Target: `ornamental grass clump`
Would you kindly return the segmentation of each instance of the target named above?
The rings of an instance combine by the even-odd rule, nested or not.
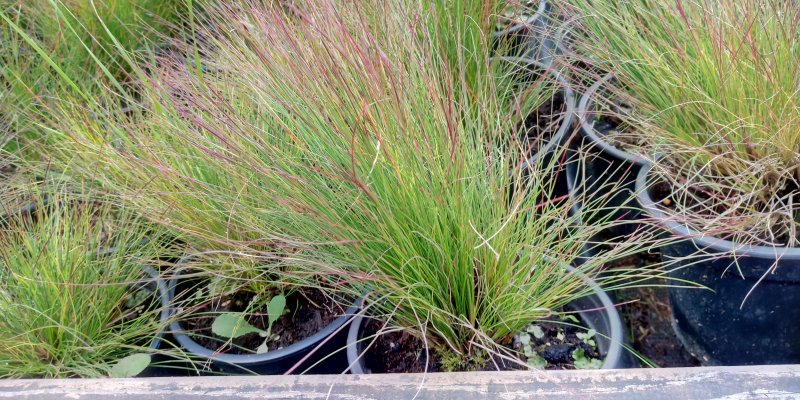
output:
[[[11,213],[5,210],[0,235],[0,374],[3,378],[103,377],[112,374],[116,363],[126,357],[138,354],[152,354],[151,344],[162,329],[159,317],[161,303],[158,291],[147,284],[152,279],[143,268],[148,263],[169,254],[164,235],[128,212],[116,209],[110,204],[88,195],[71,193],[60,183],[17,189],[26,192],[36,206],[31,213]]]
[[[128,60],[119,56],[118,47],[133,53],[141,52],[163,40],[168,32],[173,29],[182,3],[174,0],[128,0],[102,1],[80,0],[0,0],[0,108],[0,132],[7,143],[13,141],[16,146],[8,148],[19,153],[16,145],[25,145],[15,140],[18,136],[37,139],[41,137],[38,125],[41,121],[37,114],[55,99],[67,96],[80,96],[83,91],[100,92],[126,81],[132,69]]]
[[[544,143],[531,143],[519,122],[519,108],[509,110],[508,99],[541,106],[558,88],[551,75],[543,74],[537,85],[523,87],[508,82],[518,76],[519,65],[490,60],[488,49],[478,58],[487,73],[478,75],[479,85],[471,86],[467,69],[438,52],[442,45],[427,27],[433,11],[410,2],[369,1],[358,5],[332,0],[313,0],[288,15],[281,6],[248,2],[207,5],[198,26],[197,58],[188,64],[165,60],[158,72],[147,76],[144,106],[125,119],[96,119],[101,113],[86,112],[84,104],[63,104],[50,130],[63,138],[46,153],[72,175],[79,175],[121,195],[133,208],[205,245],[275,253],[306,281],[328,279],[328,285],[359,296],[368,291],[377,314],[392,318],[392,323],[428,340],[433,347],[470,361],[477,349],[506,344],[531,321],[559,312],[570,300],[591,293],[580,276],[563,268],[581,255],[587,243],[604,225],[574,229],[570,199],[555,198],[550,174],[559,157],[521,168]],[[605,262],[633,252],[647,241],[632,239],[581,265],[580,273],[596,277]],[[645,277],[642,271],[620,269],[618,275],[603,278],[611,287]]]
[[[327,55],[328,48],[310,46],[302,41],[320,42],[342,53],[344,44],[336,43],[338,32],[315,32],[300,8],[289,14],[281,7],[209,3],[201,14],[209,14],[209,20],[197,22],[197,41],[184,49],[191,61],[187,62],[171,57],[156,60],[156,65],[137,71],[144,81],[138,90],[146,99],[122,116],[114,102],[119,95],[136,102],[132,96],[111,92],[91,96],[91,102],[59,102],[49,109],[51,127],[46,134],[60,145],[39,147],[57,168],[93,181],[110,192],[124,194],[134,207],[149,213],[149,217],[195,238],[199,249],[271,250],[274,241],[281,241],[268,226],[276,208],[290,206],[293,200],[275,197],[271,175],[290,168],[316,166],[319,158],[336,157],[336,165],[360,162],[368,170],[383,144],[375,138],[348,137],[376,126],[374,136],[384,129],[404,129],[399,124],[418,111],[390,104],[381,108],[386,90],[394,90],[394,81],[381,70],[391,51],[409,52],[397,33],[377,26],[386,23],[380,13],[386,12],[396,24],[411,5],[370,3],[371,8],[383,7],[356,27],[365,38],[349,45],[354,53]],[[489,44],[483,39],[481,68],[493,73],[477,75],[479,84],[463,79],[450,86],[461,88],[440,101],[473,104],[474,118],[486,125],[487,138],[501,142],[524,140],[524,119],[560,89],[550,75],[544,74],[534,84],[518,82],[519,73],[528,69],[516,63],[487,61]],[[416,25],[407,20],[395,28],[415,31],[415,41],[427,40],[431,52],[438,52],[446,46],[430,35],[439,20],[429,16]],[[385,114],[385,108],[402,115],[376,116],[393,125],[383,128],[381,120],[364,120],[370,111]],[[544,140],[517,153],[520,164],[545,144]],[[376,54],[363,53],[376,45],[368,41],[386,40],[393,47]],[[499,101],[477,107],[481,95],[497,89]],[[247,21],[226,28],[226,36],[204,25],[229,25],[227,18]],[[341,77],[335,56],[345,59],[348,75]],[[419,147],[418,138],[401,138],[404,146]],[[311,8],[333,7],[329,3],[311,2],[305,5]],[[429,122],[420,117],[421,122],[411,121],[419,131]],[[471,69],[463,65],[448,67],[450,72]],[[382,57],[363,66],[360,58]],[[305,149],[292,142],[306,137]],[[274,20],[276,26],[270,29],[261,20]],[[302,50],[305,60],[294,54]],[[193,59],[200,52],[208,56]],[[197,139],[182,132],[200,135]]]
[[[644,144],[638,151],[648,154],[661,154],[655,172],[662,180],[671,184],[677,206],[673,214],[697,230],[745,243],[796,247],[800,238],[797,232],[800,185],[800,108],[797,91],[800,86],[800,43],[797,39],[800,25],[800,10],[793,1],[732,0],[663,2],[650,0],[633,2],[569,0],[582,14],[579,21],[581,34],[576,43],[581,51],[600,60],[603,67],[616,73],[617,84],[613,96],[630,105],[630,109],[618,115],[631,129],[637,141]]]

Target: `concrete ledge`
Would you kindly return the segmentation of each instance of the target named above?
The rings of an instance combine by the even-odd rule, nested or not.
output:
[[[88,400],[111,398],[131,400],[173,399],[178,400],[201,399],[338,399],[359,400],[382,399],[442,399],[467,400],[489,398],[512,399],[665,399],[669,400],[696,399],[744,400],[749,399],[800,399],[800,365],[780,366],[722,367],[577,371],[450,373],[435,374],[276,376],[105,379],[87,380],[0,380],[0,399],[77,399]]]

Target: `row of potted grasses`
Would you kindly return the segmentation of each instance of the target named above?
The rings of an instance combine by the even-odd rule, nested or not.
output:
[[[669,202],[683,204],[679,195],[651,201],[648,173],[668,183],[666,191],[694,190],[676,177],[687,165],[665,162],[685,148],[658,141],[659,161],[647,160],[652,148],[625,152],[598,129],[597,104],[612,99],[635,110],[654,110],[641,106],[630,72],[612,62],[615,48],[605,45],[610,54],[591,54],[604,68],[617,71],[615,86],[605,78],[587,92],[577,110],[582,136],[581,163],[570,164],[571,196],[559,196],[557,173],[568,154],[558,143],[569,125],[571,112],[556,118],[555,139],[530,142],[525,120],[559,93],[562,73],[519,67],[519,56],[488,58],[493,43],[482,39],[470,45],[488,56],[460,57],[441,46],[454,46],[443,27],[465,22],[439,18],[442,9],[415,9],[412,4],[373,4],[355,9],[335,1],[310,1],[294,11],[257,4],[207,4],[195,21],[195,40],[182,50],[190,58],[162,57],[145,67],[132,65],[136,94],[91,94],[94,104],[63,99],[41,114],[49,144],[38,153],[76,183],[79,180],[114,194],[122,208],[134,211],[202,252],[245,255],[233,263],[206,265],[206,276],[220,277],[208,300],[232,288],[262,295],[248,312],[275,304],[271,300],[307,285],[334,293],[337,298],[365,300],[359,302],[369,313],[426,340],[432,352],[456,354],[458,366],[484,358],[484,352],[503,355],[513,337],[534,321],[564,310],[595,291],[590,277],[609,290],[663,275],[664,267],[601,273],[605,264],[660,244],[671,279],[702,283],[717,291],[672,290],[678,331],[689,348],[708,363],[787,362],[797,351],[774,333],[791,335],[791,319],[765,319],[792,312],[774,301],[775,289],[790,300],[792,248],[754,244],[734,235],[731,242],[699,233],[695,220],[676,219]],[[65,369],[6,373],[7,376],[94,376],[119,370],[131,374],[147,363],[128,342],[129,356],[114,368],[109,358],[89,372]],[[653,121],[634,113],[636,119],[616,108],[612,119],[628,133],[651,129]],[[309,348],[318,356],[344,347],[307,348],[290,363],[269,367],[264,372],[298,371]],[[223,369],[250,370],[208,348],[194,352]],[[638,194],[646,214],[671,230],[672,237],[657,239],[633,199]],[[609,228],[616,236],[611,250],[582,257]],[[696,9],[670,9],[658,18],[680,18],[689,27]],[[574,51],[582,52],[582,35],[596,33],[604,24],[577,31]],[[603,345],[607,362],[622,339],[612,338]],[[248,359],[281,359],[281,351],[268,351]],[[119,113],[118,95],[139,106]],[[41,364],[56,365],[57,358],[35,350]],[[732,282],[720,278],[733,270],[747,278]],[[597,8],[581,10],[584,26]],[[20,332],[38,333],[39,322]],[[667,9],[651,3],[648,13]],[[173,303],[162,310],[182,311]],[[600,7],[572,2],[571,7]]]
[[[791,2],[730,1],[665,3],[656,1],[626,3],[574,0],[565,5],[565,13],[575,17],[575,29],[565,52],[568,58],[590,60],[600,73],[578,106],[584,155],[575,175],[576,188],[589,193],[593,201],[610,205],[615,218],[630,219],[633,223],[615,234],[625,234],[645,217],[659,223],[676,241],[660,248],[664,261],[677,263],[670,276],[704,285],[709,291],[670,290],[676,332],[688,349],[706,364],[797,363],[800,350],[793,342],[798,332],[791,304],[797,297],[796,200],[798,189],[796,169],[800,146],[794,114],[799,110],[795,95],[799,77],[797,52],[798,10]],[[598,195],[596,188],[605,176],[622,183],[639,199]]]
[[[212,272],[255,293],[277,293],[300,282],[360,295],[368,288],[381,296],[373,305],[374,315],[391,315],[392,323],[431,339],[431,348],[450,350],[467,361],[474,357],[475,344],[487,348],[506,341],[532,321],[555,312],[574,299],[593,292],[582,276],[595,274],[603,264],[604,257],[583,264],[578,274],[563,268],[589,238],[573,233],[567,206],[552,197],[548,172],[556,160],[531,156],[538,151],[513,132],[530,130],[521,122],[557,90],[557,73],[537,73],[533,82],[518,77],[532,73],[516,64],[478,57],[484,68],[498,74],[470,78],[471,64],[450,68],[455,61],[439,58],[448,32],[419,27],[418,35],[400,36],[395,33],[409,29],[410,12],[427,19],[436,15],[429,10],[398,7],[386,15],[383,3],[372,10],[319,1],[298,17],[271,6],[209,4],[194,33],[203,40],[199,67],[172,57],[157,58],[153,70],[131,67],[141,81],[135,91],[141,106],[114,113],[117,97],[86,93],[89,104],[63,98],[42,113],[48,146],[40,146],[41,155],[65,175],[111,192],[126,209],[133,209],[199,248],[271,255],[269,264],[253,267],[245,262]],[[643,242],[622,246],[608,257],[629,253]],[[488,55],[490,42],[472,44]],[[298,22],[303,16],[316,22],[312,26]],[[276,282],[275,276],[287,276],[288,283]],[[363,17],[380,18],[381,26]]]

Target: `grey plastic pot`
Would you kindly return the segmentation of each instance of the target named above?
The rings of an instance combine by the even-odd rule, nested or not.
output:
[[[637,367],[637,363],[630,352],[625,350],[625,335],[621,318],[613,302],[606,292],[594,281],[571,266],[567,266],[566,269],[571,273],[578,275],[592,290],[592,295],[573,301],[567,307],[578,312],[582,324],[589,329],[594,329],[597,333],[596,340],[599,351],[604,355],[602,369],[616,369]],[[367,374],[371,373],[364,360],[364,340],[362,340],[362,325],[367,317],[360,314],[353,319],[348,332],[346,351],[351,374]]]
[[[613,79],[614,74],[608,74],[591,86],[582,97],[576,109],[576,116],[580,125],[580,139],[575,144],[581,148],[579,162],[567,164],[567,182],[570,195],[573,199],[583,198],[596,207],[601,206],[610,210],[604,214],[596,211],[592,216],[595,220],[612,220],[622,223],[609,229],[611,236],[622,236],[632,234],[639,226],[639,221],[642,216],[635,197],[636,178],[639,171],[650,163],[646,158],[617,148],[605,140],[605,136],[608,132],[608,127],[599,127],[593,110],[596,97],[601,87]],[[581,213],[581,203],[576,201],[573,212]],[[592,220],[586,220],[587,224]]]
[[[168,305],[166,300],[166,296],[168,292],[167,286],[157,271],[151,267],[147,266],[142,266],[143,271],[151,279],[142,285],[150,290],[157,293],[160,303],[160,319],[162,320],[169,314]],[[153,338],[149,347],[151,350],[158,350],[161,346],[165,332],[162,330]]]
[[[165,334],[162,328],[151,341],[149,348],[152,352],[152,363],[142,372],[137,376],[144,377],[171,375],[174,371],[161,365],[167,358],[158,353],[161,348]],[[143,270],[150,279],[150,280],[142,285],[158,294],[160,303],[160,320],[163,321],[169,316],[168,302],[167,304],[168,289],[167,285],[156,270],[148,266],[142,266]]]
[[[340,350],[345,344],[346,330],[344,326],[358,310],[359,300],[347,309],[344,315],[338,317],[319,332],[284,348],[261,354],[229,354],[219,353],[196,342],[184,329],[179,319],[173,317],[178,311],[172,303],[177,291],[181,290],[180,286],[182,270],[178,270],[169,282],[167,303],[171,305],[165,321],[169,321],[170,332],[177,343],[195,360],[202,360],[208,363],[214,371],[235,374],[283,374],[300,362],[301,364],[294,370],[299,373],[308,370],[309,373],[340,373],[347,368],[345,357]],[[183,257],[178,264],[185,264],[192,256]]]
[[[552,20],[551,12],[552,6],[548,0],[540,0],[535,13],[523,22],[493,33],[492,38],[496,46],[502,42],[510,42],[512,47],[518,50],[511,50],[510,53],[518,55],[549,67],[552,64],[554,55],[558,52],[558,46],[555,40],[546,34],[549,30]]]
[[[562,74],[540,63],[521,57],[500,57],[496,59],[518,64],[530,70],[550,73],[561,86],[560,94],[564,104],[564,109],[559,127],[549,140],[527,159],[521,167],[524,176],[538,172],[538,165],[555,167],[551,169],[551,179],[555,180],[554,190],[550,198],[557,198],[568,194],[567,170],[566,166],[570,163],[570,152],[566,151],[568,142],[570,138],[569,134],[575,117],[576,98],[574,91],[569,83]]]
[[[160,302],[160,315],[159,317],[162,322],[167,318],[169,314],[167,298],[168,296],[168,288],[158,271],[151,267],[146,265],[141,265],[141,269],[150,280],[138,284],[138,286],[146,288],[157,294]],[[162,329],[155,336],[148,347],[155,352],[161,348],[165,333]],[[102,248],[94,253],[96,256],[101,257],[121,251],[120,247]],[[86,253],[91,254],[92,252]]]
[[[636,181],[639,203],[676,241],[661,247],[662,258],[676,263],[676,269],[669,273],[671,277],[704,285],[711,290],[671,288],[669,292],[673,313],[673,328],[687,349],[706,365],[800,364],[800,266],[800,248],[743,245],[695,231],[668,218],[653,199],[651,191],[650,165],[640,170]]]

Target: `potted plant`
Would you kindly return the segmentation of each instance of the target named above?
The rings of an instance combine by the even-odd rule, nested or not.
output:
[[[421,319],[431,318],[431,326],[444,332],[432,338],[455,338],[455,352],[470,344],[464,335],[486,332],[479,345],[510,340],[534,322],[590,291],[579,273],[570,273],[561,266],[576,257],[592,229],[574,231],[566,207],[552,200],[549,164],[539,158],[524,177],[520,161],[530,160],[531,146],[514,135],[517,120],[507,113],[504,100],[513,86],[502,86],[490,78],[467,98],[453,87],[470,81],[464,78],[453,79],[452,71],[435,54],[436,44],[425,39],[426,31],[403,38],[390,33],[408,29],[409,18],[400,11],[376,13],[367,6],[341,6],[334,15],[327,7],[310,8],[307,16],[315,25],[289,24],[268,8],[234,10],[236,16],[217,21],[232,38],[217,35],[224,57],[215,58],[217,68],[224,67],[225,78],[246,77],[247,85],[237,86],[236,106],[249,100],[281,123],[254,136],[248,129],[256,124],[246,111],[257,107],[218,109],[225,96],[192,101],[193,112],[180,110],[203,125],[186,125],[175,134],[196,147],[216,150],[199,153],[205,161],[243,170],[258,168],[259,189],[266,200],[261,204],[265,237],[273,238],[273,247],[295,249],[290,259],[352,276],[341,290],[373,290],[387,309],[402,308],[402,327],[414,327],[414,307],[406,305],[408,296],[415,299],[412,305],[429,303]],[[597,275],[605,261],[630,251],[643,243],[634,241],[581,266],[581,273]],[[251,13],[271,21],[271,26],[286,26],[290,34],[240,25]],[[276,35],[277,46],[252,45],[268,56],[235,45],[233,40],[256,43]],[[380,24],[371,24],[365,16],[382,18]],[[446,304],[460,300],[455,313]],[[235,210],[254,206],[243,200]],[[617,276],[608,281],[612,286],[625,278]],[[337,32],[335,45],[329,41],[330,32]],[[222,59],[240,60],[235,64],[221,64]],[[197,109],[214,116],[201,119]],[[496,311],[497,302],[508,306]],[[314,69],[304,66],[313,59]],[[469,353],[462,358],[473,363]],[[446,339],[437,342],[444,349]],[[254,120],[266,125],[270,120]],[[489,289],[495,296],[482,294]]]
[[[46,377],[75,377],[132,376],[143,372],[160,352],[163,328],[159,314],[166,311],[160,302],[166,287],[156,271],[143,263],[156,260],[169,251],[158,231],[131,214],[114,208],[108,202],[98,202],[96,198],[66,192],[64,187],[33,189],[31,197],[41,204],[45,192],[52,203],[33,209],[30,213],[9,215],[4,222],[0,239],[0,308],[2,315],[0,326],[5,344],[0,352],[0,376],[21,378]]]
[[[648,159],[640,154],[642,150],[641,146],[634,143],[618,131],[627,129],[620,118],[622,104],[614,104],[613,95],[604,88],[613,83],[614,73],[604,76],[587,88],[576,108],[576,117],[580,126],[579,139],[575,141],[579,155],[578,162],[567,164],[567,179],[568,189],[572,196],[583,196],[585,201],[595,208],[606,208],[611,213],[605,216],[621,223],[608,229],[612,236],[628,235],[639,229],[642,217],[640,209],[634,199],[636,175],[642,167],[649,164]],[[617,185],[616,190],[608,191],[610,185]]]
[[[509,45],[515,54],[550,67],[559,44],[552,37],[553,23],[556,18],[551,2],[544,0],[536,1],[523,0],[509,2],[497,18],[496,25],[497,30],[491,33],[496,47]]]
[[[797,140],[792,115],[796,110],[797,64],[797,9],[783,3],[741,2],[726,1],[715,4],[680,2],[671,5],[652,1],[634,3],[590,2],[572,1],[587,11],[583,24],[599,43],[600,55],[616,73],[621,89],[618,93],[632,106],[624,121],[641,135],[651,154],[660,153],[658,162],[639,171],[636,190],[643,208],[669,233],[682,241],[661,248],[663,257],[679,266],[671,276],[701,283],[713,291],[671,291],[671,301],[676,319],[675,328],[692,352],[707,364],[793,363],[800,359],[796,339],[798,326],[789,322],[794,316],[790,302],[797,297],[796,254]]]
[[[193,362],[195,369],[201,371],[233,373],[279,374],[292,370],[304,373],[338,373],[346,366],[344,357],[330,354],[344,346],[346,333],[345,325],[357,310],[357,305],[343,306],[322,289],[311,286],[302,287],[291,278],[284,261],[271,258],[211,252],[186,256],[177,263],[179,268],[172,276],[164,302],[169,304],[171,312],[164,315],[164,323],[170,326],[169,332]]]
[[[569,344],[563,339],[559,340],[559,333],[563,335],[564,329],[557,329],[556,337],[547,338],[558,342],[554,345],[542,345],[545,332],[538,324],[530,324],[514,338],[518,341],[524,335],[527,341],[539,342],[538,348],[521,346],[520,361],[525,361],[532,368],[548,368],[548,361],[557,361],[580,368],[594,368],[613,369],[628,368],[636,365],[634,358],[625,345],[626,340],[620,316],[608,294],[593,281],[572,267],[565,267],[565,272],[577,274],[594,293],[574,300],[566,307],[571,311],[576,312],[580,319],[579,325],[571,321],[561,328],[571,329],[578,340]],[[347,341],[347,355],[350,372],[354,374],[364,374],[373,372],[369,364],[377,365],[379,370],[387,371],[385,363],[368,355],[369,348],[378,338],[379,332],[372,335],[368,334],[368,317],[360,314],[353,319],[349,327]],[[504,367],[515,369],[522,368],[521,362],[509,362]],[[586,345],[601,358],[593,358],[586,353]],[[430,351],[423,346],[417,349],[411,348],[412,352]],[[409,363],[399,368],[420,367]],[[442,367],[431,363],[430,368]]]

